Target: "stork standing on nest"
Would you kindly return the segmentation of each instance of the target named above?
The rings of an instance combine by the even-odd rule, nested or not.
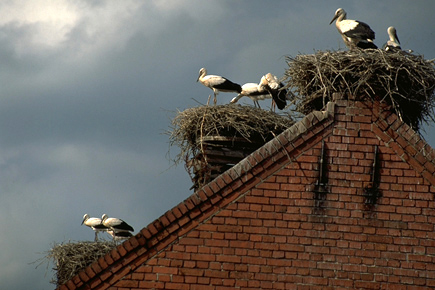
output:
[[[271,98],[271,96],[261,85],[254,83],[247,83],[243,85],[242,86],[242,91],[235,97],[229,102],[232,103],[237,103],[238,100],[244,96],[248,97],[254,102],[254,106],[260,108],[261,108],[258,102],[259,100],[263,100],[267,98]]]
[[[82,225],[84,224],[89,227],[93,229],[95,232],[95,241],[98,241],[98,232],[103,231],[107,231],[108,229],[109,228],[102,223],[102,219],[93,217],[92,218],[87,214],[86,213],[83,217]]]
[[[388,26],[387,32],[389,36],[389,40],[384,44],[383,49],[387,51],[392,50],[401,50],[401,46],[400,43],[395,27],[391,26],[389,28]]]
[[[263,89],[269,92],[269,93],[272,97],[272,103],[271,110],[276,104],[279,110],[284,109],[287,103],[286,104],[287,95],[287,91],[283,88],[284,84],[280,82],[276,76],[270,73],[268,73],[261,78],[260,84],[259,86]]]
[[[116,218],[110,218],[105,214],[103,214],[102,217],[102,224],[111,230],[115,232],[129,231],[133,232],[134,231],[133,227],[132,227],[124,221],[120,219]]]
[[[378,47],[372,42],[375,38],[375,32],[370,28],[368,24],[355,20],[350,20],[346,19],[347,14],[344,9],[338,8],[335,13],[334,17],[329,24],[332,24],[336,19],[336,27],[339,32],[343,38],[344,42],[349,49],[354,49],[355,47],[364,48],[362,49],[371,48],[375,49]]]
[[[232,82],[224,77],[215,75],[207,75],[207,71],[205,68],[201,68],[199,72],[199,76],[196,82],[200,81],[203,85],[212,89],[214,93],[214,103],[216,106],[217,100],[217,96],[219,92],[234,92],[241,93],[242,89],[240,85]]]

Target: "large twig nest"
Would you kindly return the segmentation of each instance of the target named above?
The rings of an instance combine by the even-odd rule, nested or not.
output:
[[[46,257],[44,258],[47,262],[53,261],[55,265],[56,277],[51,282],[58,286],[62,285],[68,281],[99,258],[103,256],[113,249],[117,245],[112,241],[93,242],[85,241],[83,242],[72,242],[56,244],[48,251]]]
[[[295,122],[288,116],[282,116],[272,112],[250,106],[232,105],[219,105],[217,106],[202,106],[188,109],[177,113],[176,117],[172,120],[171,130],[167,132],[170,137],[170,146],[176,145],[180,148],[180,152],[174,159],[175,163],[182,161],[194,156],[202,150],[197,142],[207,136],[217,136],[239,138],[243,138],[249,142],[260,142],[264,143],[291,126]]]
[[[181,150],[173,160],[175,164],[185,160],[185,167],[193,182],[192,188],[197,190],[239,162],[255,150],[291,126],[295,122],[288,116],[281,116],[276,113],[249,106],[231,105],[222,105],[218,106],[204,106],[188,109],[178,113],[172,121],[171,130],[167,132],[170,137],[170,146],[177,145]]]
[[[319,110],[332,98],[332,94],[336,92],[343,93],[347,96],[352,96],[358,100],[369,99],[387,102],[404,121],[414,128],[418,130],[421,122],[433,121],[434,96],[435,84],[435,68],[433,60],[426,60],[421,56],[415,55],[402,51],[370,50],[333,51],[320,51],[311,55],[301,55],[286,58],[288,68],[285,73],[286,88],[294,91],[293,102],[296,106],[297,111],[306,114],[314,110]]]

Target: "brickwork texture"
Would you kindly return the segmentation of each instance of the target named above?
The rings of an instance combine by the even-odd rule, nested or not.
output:
[[[329,104],[324,112],[314,112],[171,210],[67,283],[59,289],[111,289],[116,290],[153,289],[393,289],[435,289],[435,151],[394,114],[379,104],[338,100]],[[375,195],[369,202],[367,188],[374,188]]]

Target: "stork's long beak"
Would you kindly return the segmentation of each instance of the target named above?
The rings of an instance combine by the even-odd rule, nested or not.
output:
[[[81,223],[82,226],[85,220],[83,219]]]
[[[336,14],[329,24],[330,25],[338,18],[338,14],[337,16]]]

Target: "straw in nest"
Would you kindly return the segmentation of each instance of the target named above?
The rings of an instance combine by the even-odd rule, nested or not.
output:
[[[218,106],[204,106],[187,109],[178,113],[172,121],[172,130],[168,131],[170,142],[170,146],[176,145],[180,148],[180,152],[176,157],[174,161],[176,163],[194,156],[201,151],[196,141],[205,136],[241,137],[249,141],[256,141],[260,140],[266,142],[292,125],[294,122],[289,116],[285,117],[272,112],[249,106],[233,105],[220,105]]]
[[[58,286],[62,285],[68,281],[99,258],[107,253],[115,247],[115,243],[113,241],[95,242],[83,241],[85,242],[78,242],[72,243],[72,242],[56,244],[48,251],[44,259],[48,263],[53,261],[55,265],[56,277],[52,279],[51,283],[55,284]]]
[[[328,51],[320,51],[311,55],[299,55],[295,57],[287,57],[288,68],[285,73],[286,88],[298,93],[292,96],[297,111],[307,114],[313,110],[319,110],[332,98],[332,93],[337,92],[352,96],[358,100],[368,99],[384,101],[388,103],[402,119],[417,131],[421,122],[434,121],[433,115],[435,82],[435,68],[433,60],[429,61],[420,56],[401,51],[390,51],[367,49],[369,50],[356,50],[332,52]]]

